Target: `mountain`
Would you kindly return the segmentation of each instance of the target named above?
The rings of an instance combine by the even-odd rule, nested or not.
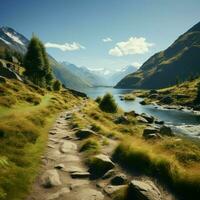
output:
[[[110,82],[111,85],[115,85],[124,77],[131,73],[135,73],[133,72],[137,71],[137,68],[132,65],[129,65],[125,67],[120,70],[113,73],[111,75],[109,78]]]
[[[0,27],[0,43],[1,49],[8,48],[10,48],[14,50],[23,54],[26,52],[27,46],[29,42],[29,40],[21,34],[17,32],[13,29],[5,26],[6,27]]]
[[[20,53],[24,55],[27,50],[27,48],[29,41],[27,38],[13,29],[9,27],[0,27],[0,51],[1,55],[3,53],[5,49],[10,49]],[[81,90],[84,88],[91,87],[90,83],[87,83],[89,82],[83,80],[78,76],[70,70],[69,70],[56,61],[53,57],[49,55],[49,60],[54,74],[56,78],[60,80],[66,87],[77,90]]]
[[[87,69],[89,68],[83,67],[79,67],[73,64],[66,62],[62,62],[61,65],[72,73],[77,75],[80,79],[86,83],[91,86],[95,86],[106,85],[107,81],[106,78],[105,78],[101,75],[96,74],[91,70]]]
[[[174,85],[178,82],[182,82],[186,80],[192,76],[198,76],[200,73],[200,22],[199,22],[185,33],[178,38],[172,45],[165,50],[155,54],[151,57],[143,64],[139,70],[134,73],[128,75],[121,80],[117,83],[116,88],[142,88],[146,89],[155,88],[161,88],[170,86]]]

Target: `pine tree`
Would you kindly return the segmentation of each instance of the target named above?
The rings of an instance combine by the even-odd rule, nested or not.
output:
[[[47,87],[47,86],[52,84],[53,77],[51,68],[49,62],[48,57],[43,44],[42,43],[37,37],[33,36],[29,43],[28,50],[26,54],[24,59],[24,63],[25,69],[26,69],[24,74],[34,83],[42,87]]]

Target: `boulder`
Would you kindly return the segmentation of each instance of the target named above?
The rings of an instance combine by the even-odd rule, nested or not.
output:
[[[146,119],[149,123],[153,123],[154,121],[154,117],[152,116],[150,116],[144,113],[142,113],[141,116],[142,117]]]
[[[139,102],[141,105],[147,105],[146,101],[144,100],[143,100]]]
[[[64,197],[64,195],[65,195],[70,192],[70,189],[67,187],[63,187],[63,188],[58,191],[58,192],[51,194],[47,197],[47,200],[56,200],[56,199]]]
[[[120,116],[115,119],[115,123],[118,124],[129,124],[130,123],[127,117],[128,116],[122,116],[124,115]]]
[[[90,177],[90,173],[88,172],[72,172],[71,175],[72,178],[80,178],[78,179],[83,178],[89,178]]]
[[[47,188],[61,185],[61,183],[59,175],[57,171],[58,170],[53,169],[52,170],[48,170],[42,175],[41,180],[43,186]]]
[[[152,134],[144,135],[143,137],[146,139],[160,139],[161,137],[158,133],[154,133]]]
[[[156,120],[155,119],[155,124],[163,125],[164,123],[164,121]]]
[[[160,129],[160,134],[163,136],[174,136],[174,135],[171,128],[167,126],[162,126]]]
[[[162,103],[166,104],[170,104],[174,101],[173,100],[170,96],[166,96],[164,97],[159,101]]]
[[[100,176],[99,177],[104,175],[105,173],[111,169],[113,169],[115,166],[113,162],[111,161],[109,157],[103,154],[99,154],[97,155],[92,157],[90,161],[89,168],[90,166],[89,171],[89,173],[90,171],[92,175],[96,177],[96,176]]]
[[[132,111],[123,113],[126,115],[124,116],[129,116],[127,115],[135,117],[139,115],[140,114],[136,113],[133,109]]]
[[[104,192],[111,197],[115,196],[117,194],[119,194],[117,193],[121,190],[123,190],[128,186],[126,185],[120,185],[116,186],[110,185],[106,185],[108,186],[104,187]]]
[[[157,94],[152,94],[148,96],[148,98],[152,99],[156,99],[160,96]]]
[[[157,138],[159,133],[157,128],[149,127],[148,127],[144,129],[142,137],[143,136],[145,139],[154,138],[156,137]]]
[[[60,148],[60,152],[65,153],[73,153],[76,149],[77,151],[77,145],[74,143],[70,141],[65,141],[61,144]]]
[[[127,176],[124,174],[122,173],[117,175],[111,179],[111,184],[114,185],[122,185],[126,184],[127,180]]]
[[[77,138],[78,137],[80,139],[84,139],[89,137],[93,135],[95,135],[97,134],[93,131],[89,129],[80,129],[78,130],[77,130],[75,134]]]
[[[144,123],[148,123],[148,122],[145,118],[141,116],[137,116],[136,118],[138,121],[139,122]]]
[[[22,81],[21,77],[16,73],[12,70],[7,67],[6,68],[4,64],[2,64],[1,63],[0,70],[0,76],[7,77],[5,78],[11,79],[15,79],[21,81]],[[2,61],[0,62],[2,63]]]
[[[148,200],[161,200],[162,198],[161,194],[159,190],[152,181],[142,181],[134,180],[132,181],[131,181],[128,187],[128,197],[132,197],[130,199]]]

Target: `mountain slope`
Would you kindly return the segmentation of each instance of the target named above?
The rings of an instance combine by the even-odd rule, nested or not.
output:
[[[88,85],[93,86],[105,85],[107,82],[107,81],[103,76],[99,75],[98,75],[94,73],[90,70],[85,67],[78,67],[75,65],[70,63],[64,62],[62,62],[61,65],[72,73],[77,75],[80,79],[88,84]]]
[[[196,76],[200,74],[200,57],[199,59],[200,51],[200,22],[199,22],[189,30],[178,38],[169,48],[154,55],[146,61],[138,71],[134,73],[128,75],[121,80],[115,87],[120,88],[144,88],[148,89],[153,88],[160,88],[170,86],[176,84],[178,80],[181,82],[186,80],[192,76]]]
[[[25,54],[29,41],[27,38],[13,29],[9,27],[0,27],[0,52],[1,56],[2,54],[5,50],[5,49],[9,49],[13,50],[22,54]],[[66,87],[77,90],[82,90],[83,88],[90,87],[91,85],[82,79],[74,73],[65,68],[57,62],[54,58],[49,55],[49,60],[54,74],[56,78],[60,80]]]

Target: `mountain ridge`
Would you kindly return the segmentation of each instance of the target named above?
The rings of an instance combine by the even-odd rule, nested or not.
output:
[[[173,85],[175,85],[178,81],[182,82],[186,80],[191,76],[198,76],[200,72],[200,68],[198,66],[200,65],[200,61],[198,57],[200,53],[200,22],[199,22],[183,34],[176,39],[168,48],[155,54],[151,57],[143,64],[139,70],[134,73],[128,75],[121,80],[117,83],[116,88],[139,88],[150,89],[154,88],[156,89]]]

